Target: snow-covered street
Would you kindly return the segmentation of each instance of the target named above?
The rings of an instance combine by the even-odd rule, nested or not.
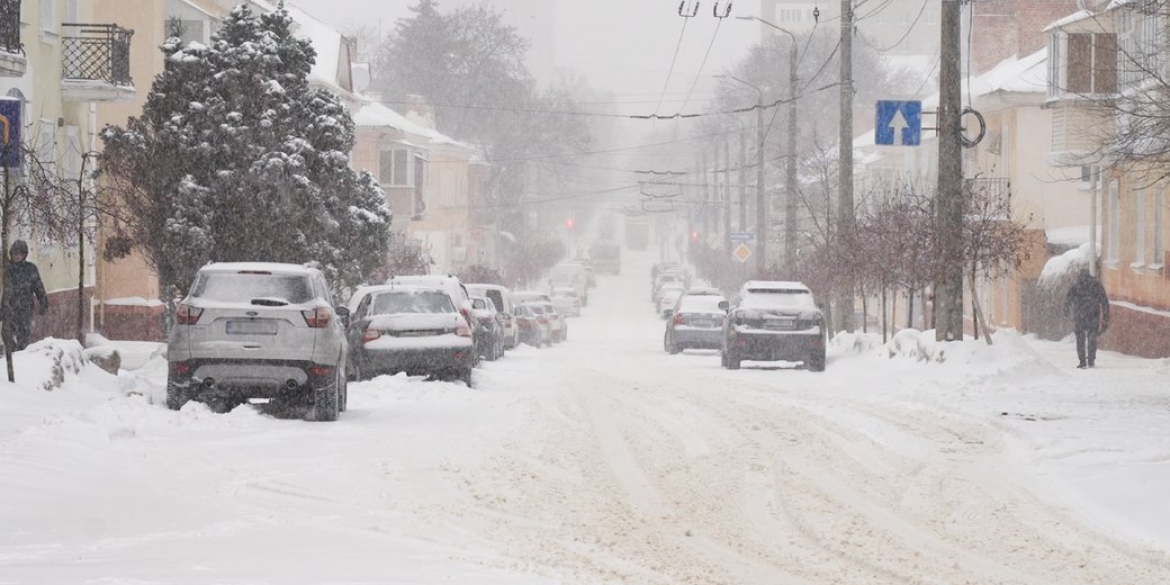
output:
[[[570,320],[568,341],[548,349],[521,348],[474,371],[476,387],[397,376],[350,384],[349,410],[334,424],[275,419],[247,405],[220,416],[195,402],[174,413],[163,406],[165,361],[127,344],[126,368],[116,378],[89,364],[51,393],[38,387],[50,374],[44,353],[71,343],[50,340],[16,356],[19,383],[0,387],[0,583],[130,583],[367,584],[403,583],[892,584],[1165,585],[1170,577],[1170,362],[1103,353],[1095,370],[1076,370],[1073,346],[1002,332],[991,346],[972,340],[945,348],[945,363],[932,363],[882,347],[880,337],[838,336],[824,374],[747,361],[739,372],[722,369],[716,351],[668,355],[662,348],[663,323],[646,300],[651,257],[629,260],[622,276],[601,276],[582,317]]]

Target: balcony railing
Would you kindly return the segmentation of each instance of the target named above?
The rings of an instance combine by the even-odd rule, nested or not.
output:
[[[102,81],[117,86],[133,86],[130,74],[130,40],[134,31],[122,28],[115,24],[91,24],[63,23],[66,34],[63,38],[63,78],[67,80],[83,80]]]
[[[20,37],[20,16],[21,0],[0,0],[0,52],[15,54],[24,54],[23,48]]]

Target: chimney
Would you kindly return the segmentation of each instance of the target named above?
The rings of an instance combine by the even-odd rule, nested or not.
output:
[[[410,94],[405,97],[406,105],[404,115],[408,120],[428,129],[435,130],[435,114],[433,106],[429,105],[424,97],[418,95]]]

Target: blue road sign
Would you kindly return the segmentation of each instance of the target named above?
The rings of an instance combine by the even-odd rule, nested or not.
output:
[[[19,168],[21,161],[20,135],[21,123],[20,117],[21,107],[21,100],[17,98],[6,98],[0,98],[0,166],[7,168]]]
[[[733,232],[728,235],[730,242],[748,242],[754,240],[754,234],[749,232]]]
[[[884,100],[876,102],[875,143],[879,145],[916,146],[920,144],[921,138],[921,118],[922,106],[920,101],[899,101]]]

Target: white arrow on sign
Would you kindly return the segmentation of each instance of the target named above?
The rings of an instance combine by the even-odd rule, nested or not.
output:
[[[893,144],[898,146],[903,145],[903,131],[910,126],[899,108],[895,113],[888,126],[894,131]]]

